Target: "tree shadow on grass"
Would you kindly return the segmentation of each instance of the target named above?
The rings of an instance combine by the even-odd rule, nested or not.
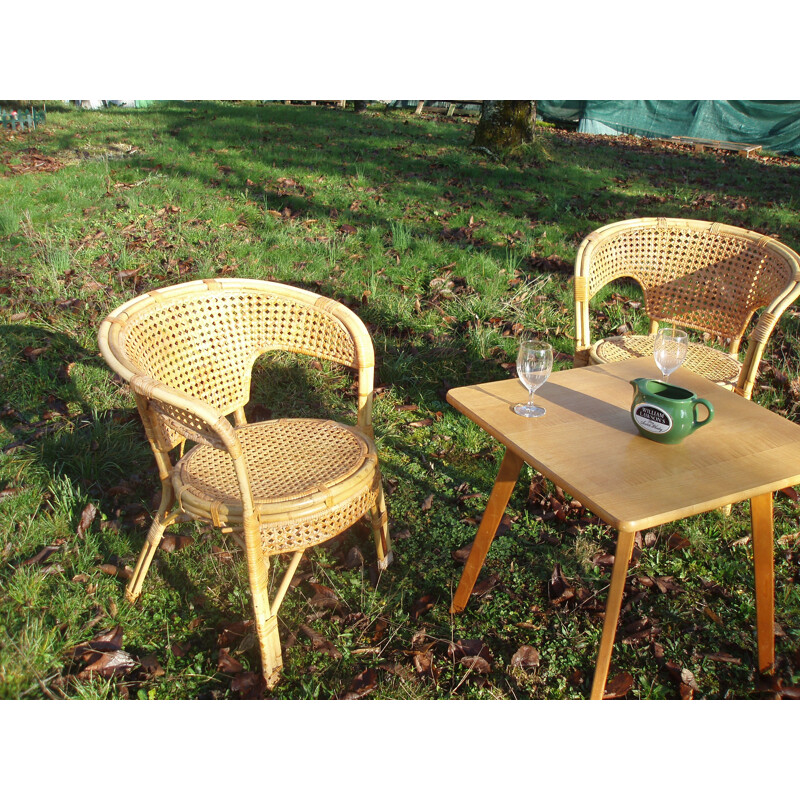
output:
[[[329,208],[314,201],[314,188],[294,185],[298,172],[350,178],[353,185],[368,191],[363,198],[402,191],[411,212],[416,203],[438,203],[443,211],[466,204],[466,210],[480,212],[482,206],[504,214],[517,203],[538,219],[585,223],[585,233],[607,221],[634,216],[688,216],[743,225],[747,212],[740,201],[741,197],[760,204],[766,185],[772,204],[794,203],[796,193],[786,177],[786,167],[735,157],[731,161],[662,149],[645,140],[617,140],[610,137],[568,138],[574,157],[550,164],[546,159],[534,164],[504,164],[476,155],[465,164],[448,158],[447,146],[468,150],[472,126],[436,126],[433,132],[411,116],[397,112],[357,115],[310,107],[263,106],[192,103],[159,108],[176,143],[194,151],[219,154],[212,169],[198,159],[176,165],[157,163],[159,171],[194,175],[198,181],[235,193],[248,191],[279,210],[285,205],[313,218],[336,214],[337,220],[360,226],[376,225],[387,230],[390,220],[376,210]],[[628,192],[626,173],[649,176],[655,186],[677,174],[685,180],[679,191],[700,192],[699,206],[686,207],[687,198],[656,198]],[[262,165],[265,160],[282,163],[288,184],[264,187]],[[439,235],[442,218],[413,221],[413,235]],[[130,163],[152,167],[152,159],[144,152]],[[719,170],[724,167],[729,184],[719,191]],[[595,167],[599,156],[602,170],[584,168],[588,158]]]
[[[135,442],[131,441],[132,423],[139,421],[135,408],[114,408],[101,411],[83,392],[75,378],[74,371],[85,364],[96,365],[99,359],[97,354],[89,352],[68,335],[39,325],[9,324],[0,326],[0,345],[3,355],[2,391],[3,403],[0,413],[0,421],[9,441],[4,442],[2,452],[11,457],[20,454],[35,458],[37,465],[51,478],[65,476],[80,485],[84,493],[92,495],[102,492],[140,467],[147,452],[141,437]]]
[[[131,535],[132,549],[140,545],[137,529],[146,524],[153,487],[147,478],[155,474],[150,450],[144,438],[135,408],[113,408],[100,410],[76,377],[83,366],[98,364],[99,355],[87,351],[70,336],[40,325],[10,324],[0,326],[0,361],[2,365],[0,423],[0,455],[7,476],[5,488],[15,489],[20,475],[27,484],[41,486],[42,504],[30,512],[35,516],[49,507],[68,512],[73,533],[79,527],[83,511],[92,503],[98,512],[90,521],[97,532],[101,516],[119,532]],[[107,560],[114,560],[110,549],[105,555]]]

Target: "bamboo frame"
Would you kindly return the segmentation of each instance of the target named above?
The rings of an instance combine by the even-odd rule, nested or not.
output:
[[[592,232],[581,243],[576,260],[574,278],[576,321],[575,366],[612,362],[652,354],[653,338],[659,322],[670,322],[684,328],[717,336],[729,342],[727,352],[692,342],[684,366],[749,399],[752,394],[764,348],[781,315],[800,295],[800,257],[789,247],[769,237],[734,226],[695,220],[668,218],[641,218],[612,223]],[[611,337],[591,342],[589,301],[605,285],[623,276],[635,279],[644,291],[644,310],[650,320],[650,335]],[[744,335],[755,312],[763,309],[750,334],[743,364],[737,358]]]
[[[275,282],[237,279],[208,279],[154,290],[124,303],[101,322],[98,345],[108,365],[131,385],[162,483],[162,498],[125,595],[135,602],[166,527],[180,520],[204,519],[229,534],[244,547],[264,676],[269,689],[277,683],[283,663],[276,615],[304,550],[343,532],[366,513],[371,517],[379,568],[385,569],[393,557],[371,418],[375,363],[371,338],[362,321],[345,305],[311,292]],[[330,420],[286,419],[248,424],[245,414],[253,364],[262,353],[277,350],[308,355],[345,365],[358,373],[356,426],[344,425]],[[269,601],[269,556],[285,552],[294,554],[275,597]],[[187,439],[198,444],[183,456],[183,444]],[[173,462],[170,452],[179,445],[179,458]]]

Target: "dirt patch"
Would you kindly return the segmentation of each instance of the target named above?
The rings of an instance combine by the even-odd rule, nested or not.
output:
[[[106,144],[88,145],[84,148],[76,148],[63,151],[59,154],[65,166],[86,161],[106,160],[120,160],[142,153],[141,149],[128,143],[119,142]]]
[[[5,173],[10,174],[17,174],[37,172],[53,172],[63,168],[64,163],[55,158],[44,154],[34,147],[13,153],[5,152],[0,153],[0,162]]]
[[[616,136],[612,135],[594,134],[557,130],[553,134],[567,141],[576,142],[590,147],[603,146],[609,146],[634,151],[650,153],[657,151],[671,152],[686,155],[695,155],[696,151],[692,145],[681,143],[675,143],[662,139],[651,139],[624,134]],[[730,151],[709,149],[703,154],[713,156],[719,160],[725,160],[733,158],[766,164],[774,164],[796,168],[800,164],[800,160],[797,156],[754,153],[747,159]]]
[[[100,160],[121,160],[141,153],[140,148],[123,142],[100,145],[91,145],[85,148],[76,148],[59,151],[58,158],[46,155],[35,147],[30,147],[17,151],[0,151],[0,174],[5,173],[7,175],[37,172],[53,172],[68,166],[87,161]]]

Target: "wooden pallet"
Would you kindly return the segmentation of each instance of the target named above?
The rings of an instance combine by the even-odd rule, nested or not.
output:
[[[692,145],[696,151],[703,151],[709,148],[714,149],[735,151],[748,158],[762,149],[762,145],[757,145],[693,137],[681,136],[674,136],[668,139],[658,139],[663,142]]]

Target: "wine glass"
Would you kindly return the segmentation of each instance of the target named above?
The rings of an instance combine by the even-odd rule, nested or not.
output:
[[[529,390],[529,398],[527,403],[521,403],[514,406],[514,412],[525,417],[541,417],[546,413],[545,409],[534,404],[534,391],[545,383],[552,370],[553,358],[553,352],[550,344],[533,338],[524,338],[520,344],[516,364],[518,377],[523,385]]]
[[[688,348],[688,334],[684,331],[671,326],[659,328],[654,339],[654,359],[662,374],[664,381],[668,380],[670,374],[676,370],[685,360]]]

